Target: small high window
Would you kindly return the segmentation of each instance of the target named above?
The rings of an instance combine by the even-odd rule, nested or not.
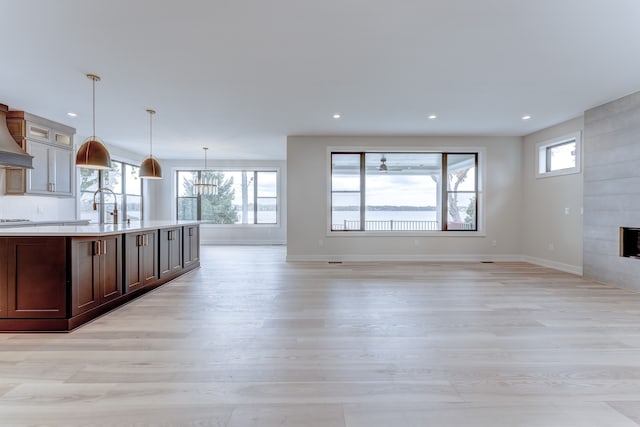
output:
[[[564,137],[540,143],[537,146],[537,158],[538,162],[537,175],[539,177],[553,176],[578,173],[580,172],[580,158],[581,146],[580,133],[575,133]]]

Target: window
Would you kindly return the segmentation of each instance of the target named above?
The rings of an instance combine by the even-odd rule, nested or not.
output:
[[[177,219],[182,220],[202,220],[217,224],[278,224],[278,172],[273,170],[240,170],[234,171],[208,170],[206,171],[177,171],[176,175],[177,197]],[[194,182],[203,177],[211,178],[217,185],[217,193],[210,195],[198,195],[194,190]]]
[[[553,176],[576,173],[580,173],[580,153],[581,149],[580,138],[580,133],[575,133],[564,137],[549,141],[542,142],[537,145],[537,155],[538,162],[537,177]]]
[[[333,152],[331,156],[331,231],[360,231],[381,232],[398,231],[402,232],[429,231],[478,231],[478,153],[400,152]]]
[[[98,183],[102,181],[102,188],[111,190],[115,195],[119,212],[119,222],[123,222],[128,219],[137,221],[142,219],[142,185],[139,176],[139,167],[123,162],[113,161],[111,170],[100,171],[91,169],[80,168],[80,218],[89,220],[95,223],[104,222],[108,223],[113,221],[111,214],[114,202],[113,197],[109,192],[96,194],[95,198],[96,206],[94,211],[94,193],[99,187]]]

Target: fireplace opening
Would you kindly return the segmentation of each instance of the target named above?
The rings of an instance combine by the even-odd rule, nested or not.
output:
[[[640,228],[636,228],[620,227],[620,256],[625,257],[640,258]]]

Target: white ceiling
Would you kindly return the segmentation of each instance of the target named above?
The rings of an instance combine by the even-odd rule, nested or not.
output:
[[[586,109],[640,90],[640,1],[634,0],[223,0],[0,0],[0,26],[5,34],[0,65],[0,103],[76,127],[80,141],[91,134],[91,82],[84,74],[94,72],[103,78],[96,86],[97,137],[144,155],[148,152],[148,108],[154,108],[154,154],[161,158],[203,158],[201,146],[210,146],[209,159],[285,159],[287,135],[405,135],[428,134],[523,135],[580,115]],[[520,119],[525,113],[533,116],[528,122]],[[69,110],[78,113],[78,118],[67,117]],[[343,115],[338,121],[331,117],[335,112]],[[428,120],[428,114],[438,114],[437,120]]]

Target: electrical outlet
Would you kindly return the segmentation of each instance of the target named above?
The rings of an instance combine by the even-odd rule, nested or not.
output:
[[[549,243],[548,245],[548,249],[549,251],[553,251],[555,250],[555,246],[554,243]]]
[[[497,242],[496,240],[492,240],[491,245],[491,246],[495,247],[497,246]]]
[[[565,207],[564,210],[564,214],[566,215],[570,215],[570,209],[569,207]]]

